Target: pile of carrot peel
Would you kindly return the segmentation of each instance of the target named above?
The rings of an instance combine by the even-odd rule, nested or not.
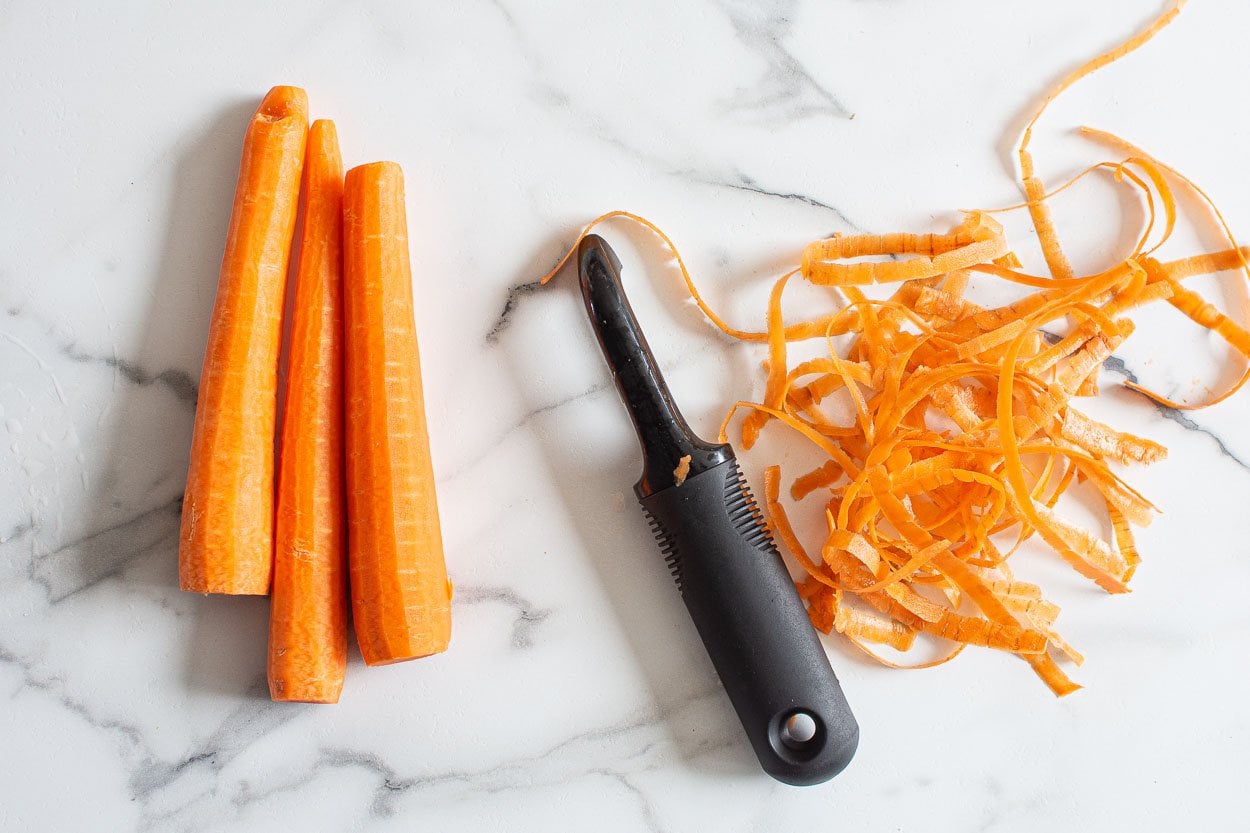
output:
[[[1050,274],[1027,274],[991,210],[968,211],[947,234],[836,235],[807,245],[798,267],[775,281],[761,331],[734,329],[703,300],[671,240],[648,220],[616,211],[591,223],[625,215],[657,233],[676,259],[693,300],[715,326],[736,340],[767,345],[763,397],[734,404],[721,428],[723,442],[736,413],[743,412],[741,442],[749,450],[767,424],[779,423],[828,459],[790,482],[789,499],[823,503],[824,538],[803,543],[783,507],[780,466],[764,470],[765,509],[776,535],[803,570],[798,589],[818,630],[839,633],[871,656],[893,667],[927,667],[949,661],[969,645],[998,649],[1022,657],[1057,696],[1079,689],[1056,660],[1080,664],[1084,658],[1054,629],[1059,607],[1044,597],[1040,586],[1016,578],[1009,560],[1026,541],[1039,540],[1079,574],[1109,593],[1124,593],[1140,561],[1133,531],[1150,523],[1157,508],[1122,479],[1117,468],[1154,463],[1167,455],[1164,446],[1097,421],[1078,408],[1079,399],[1098,395],[1101,365],[1133,334],[1132,310],[1162,302],[1250,359],[1250,333],[1184,284],[1191,277],[1235,270],[1250,281],[1249,250],[1241,248],[1207,194],[1179,172],[1117,136],[1084,127],[1082,135],[1126,154],[1120,161],[1099,163],[1049,193],[1036,173],[1030,142],[1034,126],[1051,101],[1074,82],[1143,45],[1178,15],[1179,1],[1140,33],[1067,75],[1044,97],[1017,147],[1025,203],[998,211],[1027,209]],[[1064,253],[1048,204],[1055,195],[1096,170],[1139,195],[1147,218],[1134,246],[1111,267],[1093,274],[1076,274]],[[1160,250],[1172,236],[1178,215],[1178,194],[1201,209],[1191,219],[1226,238],[1227,248],[1178,259],[1161,259]],[[787,287],[795,279],[830,290],[841,304],[836,312],[809,320],[786,321],[782,303]],[[1077,482],[1088,484],[1111,533],[1105,539],[1058,513],[1059,498]],[[987,276],[1034,290],[1009,305],[985,309],[966,294],[975,276]],[[922,634],[947,647],[936,660],[901,666],[873,646],[908,651]],[[1201,404],[1175,402],[1132,381],[1125,386],[1167,408],[1192,409],[1218,403],[1242,389],[1250,371]],[[790,344],[817,339],[828,342],[825,354],[795,361]],[[870,299],[861,286],[894,285],[886,299]],[[835,402],[854,418],[839,420],[828,406]]]

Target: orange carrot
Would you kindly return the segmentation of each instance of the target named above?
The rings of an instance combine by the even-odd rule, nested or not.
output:
[[[268,667],[271,698],[277,701],[337,703],[343,686],[346,658],[346,579],[343,481],[342,316],[342,205],[343,169],[334,123],[319,119],[310,128],[304,171],[303,237],[299,252],[276,505],[276,531]]]
[[[307,99],[302,88],[276,86],[266,95],[248,127],[202,373],[183,508],[179,552],[180,585],[185,591],[265,595],[270,589],[273,555],[273,492],[277,370],[286,281],[307,133]]]
[[[446,575],[423,398],[413,306],[402,171],[396,163],[379,162],[350,169],[344,184],[346,446],[350,584],[354,625],[363,658],[368,665],[386,664],[442,652],[449,642],[451,586]]]

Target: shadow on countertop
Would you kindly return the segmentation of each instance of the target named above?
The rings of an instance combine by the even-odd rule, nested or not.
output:
[[[268,599],[260,597],[194,596],[178,590],[177,554],[182,495],[120,525],[116,525],[118,507],[144,495],[117,493],[118,484],[138,484],[159,475],[159,485],[185,481],[199,375],[238,172],[241,141],[257,101],[250,99],[227,104],[213,117],[191,128],[191,137],[172,151],[173,183],[165,216],[166,231],[159,261],[147,284],[149,300],[140,341],[130,356],[114,365],[131,383],[118,386],[112,404],[107,459],[91,498],[93,538],[114,537],[79,547],[78,577],[85,585],[128,568],[127,581],[155,583],[154,591],[177,615],[191,620],[185,652],[184,682],[190,693],[216,693],[234,696],[268,697],[265,685]]]
[[[607,459],[602,449],[579,445],[576,438],[531,426],[530,433],[542,448],[547,471],[532,478],[548,485],[550,499],[562,505],[579,542],[580,553],[591,560],[611,609],[605,615],[614,616],[629,646],[632,661],[650,689],[655,719],[661,724],[686,767],[722,775],[755,775],[765,778],[672,580],[631,490],[642,461],[630,431],[631,455],[623,467],[621,459]],[[517,334],[496,325],[488,341],[497,347],[525,414],[543,414],[551,408],[530,381],[542,377],[533,352],[516,346]],[[619,469],[619,492],[624,494],[623,524],[610,524],[608,514],[612,497],[584,487],[588,473]],[[574,259],[569,260],[548,291],[581,306]],[[553,261],[551,254],[562,255],[571,238],[562,236],[537,250],[523,279],[542,274]],[[667,608],[663,621],[675,619],[689,628],[656,640],[656,607]],[[601,362],[599,352],[587,323],[581,339]],[[604,364],[604,395],[616,400],[617,394]],[[675,302],[683,300],[676,285],[659,289]],[[676,674],[672,673],[675,656],[694,658]],[[647,280],[645,275],[629,274],[625,282]],[[674,302],[669,309],[683,308]],[[504,312],[513,312],[511,302]]]

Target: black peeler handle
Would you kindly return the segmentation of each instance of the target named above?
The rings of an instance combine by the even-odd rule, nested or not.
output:
[[[788,784],[805,785],[827,781],[847,766],[858,745],[859,729],[729,445],[704,442],[691,431],[675,405],[620,285],[619,262],[602,238],[590,234],[579,247],[579,269],[584,299],[598,338],[637,431],[644,455],[643,474],[635,488],[697,629],[765,772]]]

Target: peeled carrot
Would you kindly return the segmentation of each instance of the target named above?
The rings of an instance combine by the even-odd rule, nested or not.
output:
[[[304,171],[303,235],[298,261],[276,506],[276,531],[268,665],[270,696],[277,701],[337,703],[344,681],[347,633],[344,495],[343,491],[342,208],[343,168],[334,123],[319,119],[310,128]]]
[[[414,317],[402,170],[396,163],[380,162],[354,168],[347,173],[344,186],[346,447],[350,585],[354,625],[363,658],[368,665],[386,664],[442,652],[449,643],[451,586],[446,574],[425,414]]]
[[[246,131],[234,203],[202,372],[182,516],[179,551],[180,586],[186,591],[264,595],[270,590],[273,556],[273,496],[277,371],[286,280],[307,134],[307,98],[302,88],[280,86],[268,91]]]

